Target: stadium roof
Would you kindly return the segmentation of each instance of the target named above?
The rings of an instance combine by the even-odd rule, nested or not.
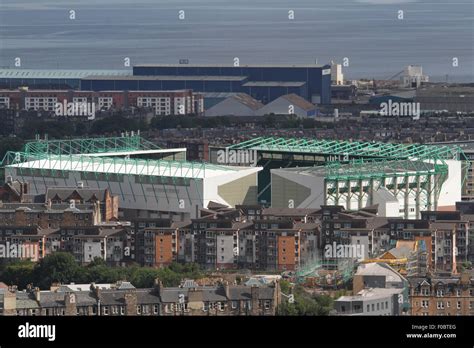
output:
[[[0,78],[8,78],[41,79],[79,79],[88,76],[92,75],[101,76],[107,75],[120,76],[125,76],[133,74],[131,70],[81,70],[37,69],[0,69]]]
[[[404,177],[411,174],[421,175],[434,174],[445,174],[449,171],[447,165],[433,164],[420,161],[401,160],[389,161],[381,160],[383,161],[356,161],[346,164],[342,164],[338,162],[333,162],[325,166],[296,168],[286,168],[281,170],[294,172],[314,176],[319,176],[323,177],[327,180],[355,180],[375,178],[392,177]]]
[[[130,159],[118,157],[93,157],[85,155],[64,155],[38,154],[33,156],[20,152],[8,152],[3,161],[5,166],[17,168],[19,175],[28,175],[30,170],[37,170],[43,174],[53,175],[56,173],[59,178],[62,177],[61,173],[68,172],[85,172],[109,176],[116,175],[129,175],[165,177],[181,178],[192,179],[190,178],[201,179],[221,175],[226,172],[235,172],[248,169],[248,167],[224,166],[195,162],[139,159]]]
[[[75,171],[99,174],[104,174],[108,177],[116,175],[160,176],[178,178],[204,178],[216,176],[221,174],[249,169],[248,167],[227,166],[196,162],[163,160],[156,160],[120,157],[130,154],[150,154],[158,152],[179,151],[186,149],[162,149],[137,135],[127,135],[120,137],[75,139],[63,140],[37,140],[26,144],[22,152],[8,152],[1,163],[2,167],[13,167],[18,168],[20,175],[32,170],[38,170],[41,174],[52,175],[56,177],[63,177],[63,173],[69,171]]]
[[[232,149],[250,149],[259,151],[278,152],[290,152],[308,154],[335,155],[341,155],[356,156],[374,158],[399,159],[429,159],[438,160],[463,159],[464,154],[460,146],[431,145],[409,144],[402,144],[375,142],[354,142],[335,140],[330,140],[295,138],[259,137],[241,143],[228,146]]]

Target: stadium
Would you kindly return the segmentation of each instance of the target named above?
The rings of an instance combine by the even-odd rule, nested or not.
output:
[[[196,217],[200,208],[206,207],[210,201],[233,207],[237,204],[256,204],[257,174],[261,167],[235,167],[185,161],[185,149],[161,149],[137,135],[132,134],[119,137],[48,141],[38,139],[33,142],[27,143],[22,152],[7,152],[2,163],[6,178],[28,182],[31,194],[43,194],[47,187],[75,187],[79,186],[102,189],[107,188],[114,194],[120,196],[120,208],[138,211],[156,211],[174,219],[179,220]]]
[[[264,168],[258,175],[258,199],[260,203],[274,207],[318,208],[322,205],[341,205],[348,209],[358,209],[377,204],[381,215],[409,218],[420,218],[420,211],[433,210],[454,206],[456,201],[461,201],[461,189],[467,173],[467,164],[465,156],[460,147],[412,144],[402,144],[291,138],[260,137],[232,145],[228,149],[239,150],[256,151],[258,160],[257,165]],[[211,161],[215,158],[214,148],[211,152]]]

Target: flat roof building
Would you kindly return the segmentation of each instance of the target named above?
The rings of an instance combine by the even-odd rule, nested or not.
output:
[[[246,93],[265,104],[283,95],[294,93],[313,103],[320,104],[331,104],[331,66],[311,64],[301,65],[243,65],[239,66],[219,65],[154,64],[134,65],[133,72],[134,76],[167,76],[171,75],[178,76],[235,76],[246,77],[239,89],[227,90],[218,89],[213,92],[241,92]],[[210,89],[198,92],[212,92]]]
[[[101,70],[85,69],[83,70],[77,69],[11,69],[0,69],[0,88],[13,89],[21,87],[25,87],[41,89],[78,89],[80,84],[80,79],[84,77],[92,75],[101,76],[122,76],[131,75],[133,71],[127,70]]]

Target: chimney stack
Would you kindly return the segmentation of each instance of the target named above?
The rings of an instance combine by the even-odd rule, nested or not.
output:
[[[40,290],[38,287],[35,287],[34,292],[35,300],[38,302],[40,302],[41,299]]]
[[[229,283],[228,281],[224,281],[223,285],[225,293],[226,298],[229,299],[230,299],[230,288]]]

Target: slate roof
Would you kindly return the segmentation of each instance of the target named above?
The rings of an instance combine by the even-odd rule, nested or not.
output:
[[[137,297],[137,303],[140,304],[157,304],[161,302],[159,297],[156,293],[154,289],[150,288],[151,289],[139,289],[136,291]]]
[[[62,291],[53,292],[49,291],[40,291],[40,303],[41,307],[64,307],[65,303],[64,299],[67,293]],[[76,306],[85,306],[92,305],[96,303],[95,299],[90,291],[74,291],[76,298]]]
[[[16,295],[16,305],[17,309],[35,309],[39,308],[39,305],[35,299],[33,294],[25,292],[17,292]]]
[[[179,298],[180,294],[184,294],[185,296],[186,301],[188,297],[188,293],[189,289],[179,288],[165,288],[161,290],[159,296],[160,294],[161,301],[165,303],[175,303],[179,301]]]
[[[229,298],[226,297],[224,286],[218,286],[216,287],[199,287],[196,292],[191,292],[190,289],[182,288],[165,288],[161,290],[160,297],[163,303],[175,303],[179,301],[179,295],[184,293],[187,302],[191,296],[191,301],[217,302],[229,300],[251,300],[251,287],[247,286],[229,286]],[[258,287],[259,299],[265,300],[269,300],[273,299],[273,288],[264,286]]]
[[[48,188],[46,194],[46,201],[53,198],[57,196],[64,201],[69,197],[75,192],[82,197],[84,201],[88,201],[93,198],[95,198],[101,201],[105,200],[106,189],[100,189],[78,188]]]
[[[251,300],[251,287],[245,286],[232,286],[229,290],[230,300]],[[258,287],[259,295],[259,299],[265,300],[269,300],[273,299],[273,290],[275,289],[268,287],[260,287],[259,289]]]
[[[101,305],[109,306],[114,305],[125,305],[125,296],[126,292],[125,291],[105,290],[104,290],[99,293],[99,298],[101,302]]]
[[[40,303],[41,307],[64,307],[65,305],[64,298],[66,293],[62,292],[58,292],[42,291],[40,293]]]

